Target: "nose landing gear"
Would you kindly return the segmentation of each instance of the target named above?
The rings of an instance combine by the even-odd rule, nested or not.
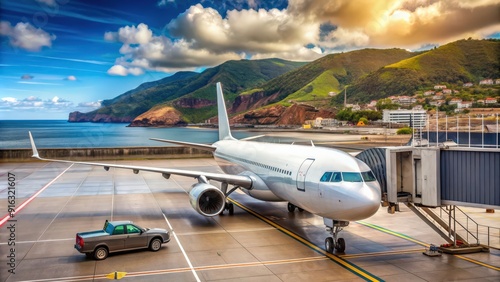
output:
[[[349,221],[338,221],[326,218],[324,218],[324,223],[326,226],[326,230],[333,236],[325,238],[325,250],[329,253],[333,253],[334,248],[338,252],[343,253],[346,247],[344,238],[337,238],[339,232],[343,230],[343,228],[349,225]]]

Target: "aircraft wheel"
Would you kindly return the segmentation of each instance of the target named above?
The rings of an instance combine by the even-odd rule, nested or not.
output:
[[[233,215],[234,213],[234,205],[233,203],[229,203],[228,206],[229,215]]]
[[[98,247],[94,252],[94,259],[99,260],[103,260],[107,258],[109,253],[108,249],[106,247],[100,246],[102,247]]]
[[[343,253],[345,250],[345,242],[344,238],[339,238],[337,241],[337,243],[335,247],[335,249],[339,252]]]
[[[325,240],[325,248],[326,252],[331,253],[333,253],[334,246],[334,242],[332,237],[327,237]]]
[[[394,214],[395,212],[395,206],[389,206],[388,209],[388,213],[390,214]]]
[[[288,206],[287,207],[289,212],[294,212],[296,207],[292,203],[288,203]]]

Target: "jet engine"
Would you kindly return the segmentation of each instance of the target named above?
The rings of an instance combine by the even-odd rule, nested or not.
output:
[[[189,192],[190,203],[195,210],[202,215],[207,216],[213,216],[217,215],[224,209],[226,202],[225,196],[223,192],[219,189],[212,185],[205,183],[197,183],[192,186]]]

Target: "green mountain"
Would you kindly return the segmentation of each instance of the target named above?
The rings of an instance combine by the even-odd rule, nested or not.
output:
[[[293,62],[277,59],[229,61],[201,73],[181,72],[169,77],[153,82],[146,83],[113,99],[104,101],[101,109],[87,113],[74,112],[70,114],[70,121],[119,122],[133,122],[132,126],[159,126],[201,122],[216,115],[216,101],[214,84],[220,81],[223,86],[226,100],[230,101],[228,108],[231,114],[240,114],[238,120],[245,123],[244,113],[252,110],[252,117],[266,117],[266,107],[272,104],[278,105],[283,112],[287,106],[307,104],[313,110],[317,108],[329,111],[333,115],[332,108],[343,103],[344,95],[334,95],[346,91],[349,103],[362,102],[383,98],[393,95],[412,95],[417,91],[431,88],[436,84],[461,85],[466,82],[476,83],[483,78],[500,78],[500,40],[461,40],[424,52],[411,52],[401,49],[366,49],[328,55],[310,63]]]
[[[350,52],[328,55],[310,63],[271,80],[258,88],[243,93],[240,95],[253,95],[260,94],[264,97],[273,97],[269,102],[281,102],[286,105],[290,105],[288,101],[292,100],[297,102],[313,100],[317,98],[322,98],[329,97],[330,92],[338,93],[347,85],[387,65],[398,62],[416,55],[403,49],[365,49]]]
[[[70,112],[69,121],[78,122],[82,121],[103,122],[131,122],[134,118],[160,104],[170,104],[175,100],[181,97],[185,101],[181,101],[176,104],[188,122],[196,122],[211,117],[213,110],[207,110],[203,111],[190,106],[194,103],[208,104],[215,103],[215,92],[212,85],[219,81],[223,83],[226,98],[232,99],[243,90],[263,83],[273,78],[305,64],[301,62],[294,62],[278,59],[267,59],[263,60],[251,60],[229,61],[213,68],[208,69],[201,73],[187,72],[179,72],[169,77],[153,82],[144,83],[135,89],[122,94],[113,99],[103,101],[100,109],[88,113]]]
[[[500,40],[459,40],[404,60],[386,66],[354,82],[347,90],[348,102],[367,102],[371,100],[383,98],[393,95],[407,95],[412,96],[416,91],[431,88],[437,84],[446,84],[461,85],[467,82],[476,83],[485,78],[500,78]],[[343,102],[343,97],[335,97],[334,102],[339,104]]]

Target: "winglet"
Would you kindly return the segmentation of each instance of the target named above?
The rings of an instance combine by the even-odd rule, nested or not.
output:
[[[35,143],[32,136],[31,132],[29,130],[29,135],[32,148],[33,153],[32,157],[40,159],[40,157],[37,150]]]

